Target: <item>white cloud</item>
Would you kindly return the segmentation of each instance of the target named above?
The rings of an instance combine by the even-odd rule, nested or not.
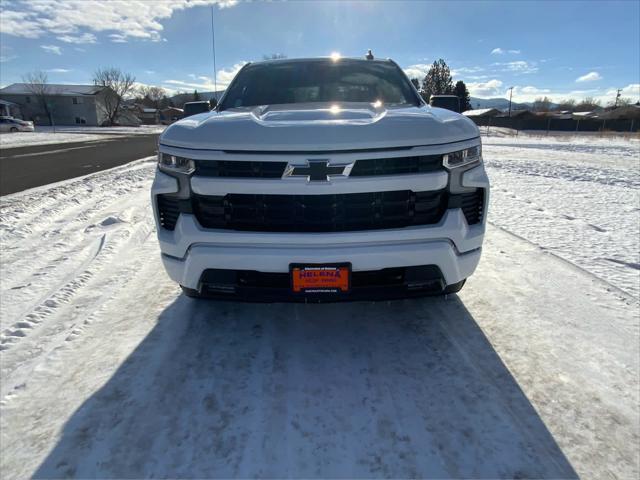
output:
[[[492,79],[486,82],[470,82],[466,84],[471,96],[478,97],[494,97],[503,94],[501,89],[503,82],[497,79]]]
[[[72,71],[71,69],[57,68],[52,68],[54,69],[50,69],[46,70],[46,72],[51,73],[62,73],[62,74],[71,72]]]
[[[578,102],[587,97],[591,97],[601,102],[603,106],[614,102],[617,91],[615,87],[585,89],[565,91],[546,88],[541,88],[533,86],[514,86],[513,95],[513,100],[517,102],[531,102],[540,97],[545,96],[549,97],[552,101],[557,103],[563,100],[568,100],[572,99]],[[628,98],[634,103],[640,100],[640,84],[630,84],[621,89],[621,97]],[[505,90],[500,96],[508,99],[508,90]]]
[[[19,57],[16,55],[0,55],[0,63],[3,63],[8,62],[17,58]]]
[[[58,40],[66,43],[81,44],[89,44],[96,43],[96,36],[91,33],[86,32],[79,35],[62,35],[57,37]]]
[[[408,78],[415,78],[421,81],[426,75],[428,71],[432,64],[415,64],[405,68],[404,67],[404,71]]]
[[[31,14],[23,11],[14,11],[6,9],[3,4],[0,16],[0,32],[26,38],[37,38],[42,35],[43,31],[40,26],[30,21]]]
[[[508,53],[509,54],[520,54],[522,50],[516,49],[505,49],[498,47],[499,48],[494,48],[491,52],[492,55],[503,55]]]
[[[57,55],[62,55],[62,52],[60,47],[59,46],[51,45],[40,45],[41,48],[46,51]]]
[[[217,81],[215,84],[212,77],[202,75],[188,74],[187,76],[194,80],[192,81],[188,81],[171,79],[163,81],[163,85],[169,85],[168,88],[172,88],[186,90],[214,91],[216,87],[220,90],[226,89],[231,81],[246,62],[240,62],[227,69],[222,69],[217,72]]]
[[[602,79],[601,75],[597,72],[593,71],[581,76],[576,79],[576,82],[584,82],[597,81]]]
[[[620,90],[621,97],[625,97],[632,98],[633,102],[640,101],[640,84],[630,84]],[[606,93],[607,96],[615,96],[617,92],[617,89],[609,89]]]
[[[38,38],[48,33],[70,37],[81,37],[88,32],[113,32],[117,37],[112,37],[112,41],[121,42],[130,38],[157,41],[162,41],[161,33],[164,28],[160,21],[171,17],[174,12],[198,6],[217,4],[220,8],[229,7],[236,4],[238,0],[155,0],[151,1],[139,0],[40,0],[14,4],[3,5],[2,15],[0,15],[0,33],[27,38]]]
[[[542,89],[532,86],[526,86],[524,87],[514,87],[514,90],[518,91],[524,94],[543,94],[548,93],[551,91],[548,89]]]
[[[503,67],[501,71],[505,71],[512,72],[518,74],[526,74],[535,73],[539,70],[535,62],[529,62],[520,60],[520,61],[505,62],[501,62],[492,64],[494,66],[498,66]]]
[[[470,67],[463,67],[455,68],[451,69],[451,76],[456,78],[465,77],[463,78],[471,80],[478,77],[476,73],[484,71],[484,67],[475,66]],[[488,78],[485,75],[484,78]]]
[[[218,87],[221,88],[220,85],[224,85],[225,89],[233,79],[238,72],[247,62],[240,62],[242,63],[237,63],[232,67],[227,69],[223,69],[217,72],[217,79]]]
[[[113,43],[127,43],[127,36],[119,33],[117,34],[110,34],[109,37]]]

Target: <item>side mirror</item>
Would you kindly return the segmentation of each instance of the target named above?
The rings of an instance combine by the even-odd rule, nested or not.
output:
[[[215,98],[211,98],[209,102],[211,111],[212,110],[215,109],[218,103],[216,99]]]

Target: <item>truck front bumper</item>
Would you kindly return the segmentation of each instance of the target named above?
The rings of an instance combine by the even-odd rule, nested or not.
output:
[[[161,231],[159,235],[163,262],[171,279],[187,288],[200,290],[204,271],[211,269],[281,273],[287,273],[291,264],[334,264],[350,262],[353,272],[368,272],[400,267],[435,266],[441,272],[444,285],[451,285],[467,278],[473,273],[480,259],[484,225],[467,226],[463,213],[460,209],[448,210],[439,225],[424,227],[413,227],[394,230],[316,234],[229,232],[202,229],[192,215],[181,215],[174,231]]]

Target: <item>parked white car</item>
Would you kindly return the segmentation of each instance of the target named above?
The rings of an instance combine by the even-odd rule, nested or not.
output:
[[[167,128],[160,138],[158,168],[151,192],[163,262],[170,277],[182,286],[187,296],[268,300],[289,299],[307,301],[401,297],[458,292],[474,271],[480,259],[487,214],[489,183],[482,161],[480,134],[474,123],[462,115],[427,105],[395,62],[389,60],[343,59],[287,59],[248,64],[239,71],[215,110],[180,120]]]
[[[31,132],[35,131],[33,122],[16,119],[12,117],[0,117],[0,132]]]

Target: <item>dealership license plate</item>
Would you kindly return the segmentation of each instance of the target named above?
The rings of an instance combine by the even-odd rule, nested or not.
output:
[[[292,265],[290,270],[291,272],[291,282],[293,293],[333,293],[348,292],[350,288],[350,265],[344,264],[342,265]]]

